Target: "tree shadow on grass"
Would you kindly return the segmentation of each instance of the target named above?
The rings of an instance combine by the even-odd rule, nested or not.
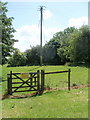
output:
[[[34,68],[33,68],[27,71],[32,71],[40,68],[43,66],[39,66]]]
[[[67,63],[68,66],[75,67],[83,67],[90,68],[90,63]]]
[[[8,95],[7,92],[3,95],[1,99],[3,100],[6,99],[21,99],[33,97],[40,96],[43,94],[43,91],[39,92],[35,92],[30,94],[18,95]]]

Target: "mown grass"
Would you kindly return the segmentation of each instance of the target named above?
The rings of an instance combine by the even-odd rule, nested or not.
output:
[[[2,117],[5,118],[88,118],[88,88],[82,88],[78,89],[74,89],[70,91],[66,90],[64,90],[50,91],[45,93],[40,96],[39,95],[35,97],[31,97],[20,99],[6,99],[2,100]],[[43,67],[35,66],[16,67],[9,67],[3,66],[2,69],[2,77],[3,79],[1,83],[0,81],[0,85],[2,82],[2,93],[3,95],[6,91],[7,87],[7,72],[8,74],[11,70],[14,72],[35,72],[38,70],[44,69],[46,71],[44,72],[57,71],[71,69],[71,84],[72,86],[75,82],[76,85],[88,84],[88,68],[84,67],[78,67],[58,66],[41,66]],[[48,85],[53,88],[59,87],[57,88],[66,87],[67,85],[67,73],[62,73],[58,74],[48,75],[45,77],[45,83],[47,87]],[[18,95],[25,94],[29,94],[29,92],[25,93],[17,93]]]
[[[82,88],[84,89],[73,90],[69,92],[66,89],[65,91],[61,90],[50,92],[44,93],[44,94],[40,96],[32,97],[21,99],[7,99],[3,100],[3,106],[2,113],[3,118],[88,118],[88,97],[87,88]]]

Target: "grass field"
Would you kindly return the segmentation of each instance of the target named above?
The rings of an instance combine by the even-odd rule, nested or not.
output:
[[[30,97],[22,99],[7,99],[3,100],[3,104],[2,115],[4,118],[87,118],[88,116],[88,99],[87,88],[83,88],[85,89],[75,90],[73,90],[69,92],[67,91],[55,91],[42,94],[44,95],[34,97]]]
[[[12,70],[14,72],[36,72],[38,70],[44,69],[46,73],[47,72],[56,71],[68,70],[70,67],[71,71],[71,86],[74,84],[79,85],[88,84],[88,68],[84,67],[76,67],[60,66],[44,66],[40,67],[38,66],[18,67],[9,67],[3,66],[2,71],[2,79],[3,77],[2,83],[2,87],[3,85],[2,90],[3,95],[6,91],[7,87],[7,73],[8,73]],[[56,88],[67,87],[67,75],[69,74],[65,73],[58,73],[60,74],[56,74],[46,75],[45,78],[45,85],[50,87],[52,88]]]
[[[20,99],[6,99],[2,100],[2,114],[3,118],[87,118],[88,116],[88,88],[81,88],[79,89],[74,89],[70,91],[66,90],[49,91],[39,96],[39,95],[35,97],[31,97]],[[0,85],[2,82],[2,93],[3,95],[6,91],[7,87],[7,73],[12,70],[14,72],[35,72],[38,70],[44,69],[46,72],[55,71],[66,70],[70,68],[71,70],[71,85],[75,84],[78,85],[83,85],[88,84],[88,68],[84,67],[80,67],[58,66],[41,66],[43,67],[35,66],[17,67],[9,67],[3,66],[2,69],[2,75],[3,79],[1,83],[0,81]],[[67,85],[67,73],[59,73],[61,74],[46,75],[45,80],[45,82],[46,86],[50,86],[52,88],[56,88],[66,87]],[[19,95],[20,95],[20,93],[16,93]],[[28,94],[26,93],[21,93],[24,94]]]

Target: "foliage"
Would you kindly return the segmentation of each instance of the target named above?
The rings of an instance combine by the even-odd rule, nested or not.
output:
[[[90,56],[89,58],[90,54],[90,48],[88,43],[90,39],[89,38],[90,32],[88,26],[83,26],[79,29],[75,29],[71,30],[69,29],[73,29],[71,28],[67,29],[67,31],[69,30],[69,32],[62,37],[62,40],[59,40],[62,42],[60,48],[58,50],[58,54],[61,58],[63,61],[68,62],[73,62],[77,64],[78,63],[82,63],[82,62],[86,63],[90,61]]]
[[[55,33],[52,39],[44,45],[42,49],[43,63],[45,65],[59,65],[64,64],[68,62],[70,62],[74,65],[78,65],[78,63],[86,63],[88,62],[89,64],[90,58],[90,45],[88,43],[90,42],[89,35],[90,37],[90,32],[88,26],[83,26],[79,29],[77,29],[73,27],[67,28],[63,31]],[[27,50],[23,53],[26,58],[26,64],[22,64],[21,61],[22,63],[21,59],[19,59],[17,60],[18,64],[18,66],[23,65],[40,65],[40,59],[41,49],[39,45],[33,47],[32,48]],[[9,62],[12,67],[11,62],[13,61]],[[17,67],[17,64],[16,65]]]
[[[13,67],[18,66],[25,66],[26,65],[26,61],[27,59],[25,55],[23,54],[25,53],[21,53],[18,49],[16,49],[12,56],[11,58],[10,56],[9,62],[9,66]]]
[[[89,36],[90,32],[88,28],[88,26],[82,26],[80,29],[76,30],[70,35],[70,39],[71,39],[69,42],[69,46],[66,46],[65,48],[67,51],[65,54],[70,60],[71,61],[75,63],[76,61],[76,63],[81,62],[85,62],[86,63],[90,61],[90,57],[89,59],[90,53],[89,55],[90,51],[90,46],[89,48],[90,45],[87,43],[90,41]]]
[[[24,52],[26,57],[27,57],[27,62],[26,60],[27,65],[39,65],[40,63],[40,46],[35,46],[37,47],[32,47],[32,48],[27,50]]]
[[[57,56],[57,49],[58,49],[60,45],[58,41],[59,40],[57,40],[54,38],[52,38],[48,43],[44,45],[43,50],[43,60],[44,64],[51,64],[49,65],[56,64],[60,64],[59,60],[60,61],[58,54]]]
[[[63,36],[61,37],[60,37],[59,42],[60,42],[60,46],[57,51],[57,53],[61,59],[62,62],[64,63],[69,62],[69,60],[66,55],[67,52],[66,47],[70,46],[69,45],[69,41],[71,40],[70,37],[71,33],[73,33],[76,29],[73,27],[69,27],[71,28],[67,28],[63,31],[57,34],[59,35],[57,36]]]
[[[1,47],[2,45],[2,52],[1,50],[2,54],[2,64],[5,64],[7,61],[7,57],[9,57],[13,51],[14,48],[13,47],[15,40],[14,38],[13,40],[14,35],[12,34],[16,31],[15,30],[12,26],[12,22],[14,18],[12,17],[7,17],[7,14],[6,13],[8,12],[7,7],[6,8],[7,3],[4,3],[0,1],[0,27],[2,32],[1,33],[0,39],[2,39],[2,41],[0,45]]]
[[[75,30],[75,28],[73,27],[69,27],[71,28],[67,28],[63,31],[57,32],[57,33],[53,35],[53,37],[48,43],[44,45],[43,50],[44,48],[43,54],[44,54],[43,58],[44,56],[44,63],[52,64],[56,65],[54,64],[64,64],[68,61],[70,60],[68,59],[66,59],[66,55],[65,54],[66,50],[65,47],[69,45],[70,37],[69,39],[70,34],[74,32]]]

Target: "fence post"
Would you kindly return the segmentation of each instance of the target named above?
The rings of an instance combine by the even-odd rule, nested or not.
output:
[[[69,68],[68,73],[68,89],[70,92],[70,74],[71,70]]]
[[[37,70],[37,88],[39,92],[40,90],[40,72],[41,71]]]
[[[44,70],[41,70],[41,90],[43,91],[44,90],[45,78]]]
[[[30,78],[31,76],[30,81],[30,85],[32,86],[33,81],[32,74],[31,74]]]
[[[8,84],[7,83],[8,86],[8,94],[11,95],[12,95],[12,71],[10,71],[10,74],[8,76],[8,82],[7,80]]]

